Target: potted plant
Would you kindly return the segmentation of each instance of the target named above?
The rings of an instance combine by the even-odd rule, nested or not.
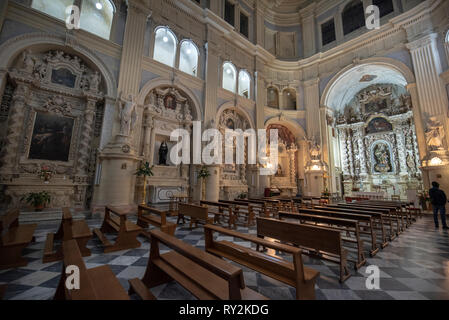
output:
[[[36,212],[39,212],[43,210],[45,206],[49,204],[51,200],[51,198],[48,192],[44,191],[36,193],[30,193],[23,197],[22,197],[21,201],[24,201],[28,204],[33,206]]]
[[[245,193],[241,193],[238,195],[238,199],[246,199],[247,198],[247,194]]]
[[[206,166],[203,166],[198,173],[198,178],[201,179],[202,179],[202,199],[204,202],[205,198],[206,188],[205,183],[205,179],[210,176],[210,172],[208,170]]]
[[[142,164],[136,172],[135,175],[139,177],[143,177],[143,193],[142,204],[146,204],[146,178],[154,175],[153,171],[154,166],[150,166],[149,162],[144,162],[146,163]]]

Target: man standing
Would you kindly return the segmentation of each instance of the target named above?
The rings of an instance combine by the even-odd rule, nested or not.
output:
[[[438,214],[438,210],[440,212],[443,229],[449,229],[449,228],[446,223],[446,210],[445,206],[447,201],[447,197],[443,191],[439,189],[439,184],[436,182],[432,182],[432,187],[429,192],[429,194],[433,208],[434,218],[435,224],[435,228],[439,228]]]

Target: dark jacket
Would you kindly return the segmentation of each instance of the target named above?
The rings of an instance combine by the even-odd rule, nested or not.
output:
[[[444,192],[444,191],[441,190],[437,188],[433,187],[429,192],[429,196],[431,200],[432,205],[440,206],[444,206],[446,204],[447,200],[447,198]]]

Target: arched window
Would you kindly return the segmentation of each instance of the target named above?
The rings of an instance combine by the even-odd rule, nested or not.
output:
[[[198,62],[199,52],[196,46],[191,40],[186,40],[182,42],[180,50],[180,58],[179,69],[184,72],[197,77],[198,71]]]
[[[248,72],[244,70],[241,70],[239,74],[239,89],[238,91],[239,95],[240,95],[248,99],[252,98],[251,97],[250,93],[251,83],[251,78]]]
[[[236,69],[232,63],[228,62],[227,62],[223,64],[223,89],[236,93],[237,72]]]
[[[289,110],[296,110],[296,92],[295,90],[291,88],[288,88],[283,91],[283,93],[284,109]]]
[[[74,0],[33,0],[31,6],[32,8],[40,11],[58,19],[65,21],[67,16],[66,12],[66,8],[74,4]]]
[[[111,31],[112,25],[115,9],[111,1],[107,0],[83,0],[81,5],[80,26],[83,29],[89,32],[97,35],[105,39],[109,40]]]
[[[67,17],[72,13],[66,11],[68,7],[75,5],[79,5],[81,10],[80,15],[80,28],[103,38],[109,40],[115,11],[115,8],[113,4],[110,0],[80,0],[79,2],[75,0],[33,0],[31,6],[32,8],[40,11],[60,20],[66,21]]]
[[[154,53],[153,56],[154,60],[158,61],[171,67],[174,67],[175,60],[177,47],[177,39],[173,33],[170,29],[165,27],[161,27],[156,30],[155,35]]]
[[[267,91],[267,105],[270,107],[279,109],[279,95],[278,90],[274,87],[269,87]]]
[[[365,17],[363,4],[361,0],[354,0],[347,4],[344,9],[342,15],[344,35],[346,35],[364,26],[365,26]]]
[[[373,5],[377,6],[379,8],[380,12],[380,17],[383,17],[393,12],[394,12],[393,0],[373,0]]]

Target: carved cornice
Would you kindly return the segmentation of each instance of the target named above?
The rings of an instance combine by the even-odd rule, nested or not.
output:
[[[406,46],[409,50],[413,51],[421,48],[435,44],[437,37],[438,39],[438,34],[436,33],[432,33],[427,35],[426,35],[412,42],[406,44]]]

